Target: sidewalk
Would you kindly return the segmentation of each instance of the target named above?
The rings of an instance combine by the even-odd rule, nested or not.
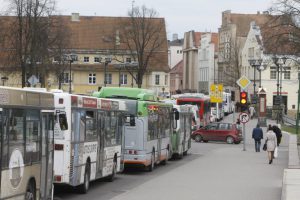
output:
[[[190,200],[197,200],[201,199],[208,200],[279,200],[281,196],[283,171],[287,167],[288,157],[288,142],[289,136],[284,133],[283,142],[279,149],[279,156],[271,166],[268,163],[267,153],[263,151],[259,153],[255,152],[253,140],[251,138],[252,129],[256,126],[258,120],[254,119],[246,124],[246,151],[242,150],[244,144],[236,145],[206,143],[193,143],[193,148],[196,145],[218,145],[218,148],[200,156],[196,159],[174,170],[164,174],[149,181],[132,190],[113,198],[113,200],[141,200],[139,199],[148,200],[158,199],[171,200],[179,200],[183,199]],[[229,116],[226,120],[232,121]]]

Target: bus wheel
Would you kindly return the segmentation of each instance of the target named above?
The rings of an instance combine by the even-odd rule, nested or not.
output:
[[[112,182],[114,180],[117,170],[117,163],[115,158],[114,160],[112,169],[112,173],[110,176],[109,175],[107,180],[110,182]]]
[[[36,192],[35,183],[34,185],[33,181],[30,181],[29,185],[28,185],[26,193],[25,200],[35,200],[36,198]]]
[[[86,194],[88,192],[90,184],[90,165],[88,161],[86,164],[84,178],[84,183],[79,186],[79,192],[82,194]]]
[[[154,152],[152,152],[151,157],[151,162],[149,166],[148,165],[148,170],[149,172],[153,171],[155,163],[155,157]]]

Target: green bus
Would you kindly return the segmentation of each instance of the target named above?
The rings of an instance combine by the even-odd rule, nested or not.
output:
[[[164,103],[157,101],[157,98],[151,90],[137,88],[111,87],[106,87],[97,92],[92,95],[101,98],[108,98],[121,99],[125,100],[128,111],[128,117],[126,117],[124,129],[124,137],[123,152],[124,158],[123,162],[125,167],[132,166],[140,166],[145,167],[148,171],[152,171],[155,165],[160,163],[165,164],[168,160],[170,158],[172,149],[170,136],[173,131],[172,121],[174,117],[172,104]]]

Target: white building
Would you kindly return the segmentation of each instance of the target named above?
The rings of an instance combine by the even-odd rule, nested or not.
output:
[[[197,78],[198,86],[198,92],[205,93],[209,93],[211,84],[217,83],[218,76],[217,72],[218,72],[217,60],[218,62],[218,34],[216,33],[203,33],[201,37],[200,45],[198,51],[198,74]]]
[[[180,62],[183,58],[183,39],[178,39],[178,35],[177,34],[173,34],[173,36],[172,41],[169,41],[168,48],[168,63],[171,69]]]
[[[250,59],[263,59],[262,66],[264,66],[265,70],[261,71],[261,83],[262,87],[266,90],[267,94],[267,106],[273,106],[275,102],[275,97],[277,96],[277,92],[280,91],[280,87],[277,87],[278,81],[278,75],[277,70],[282,71],[279,76],[279,86],[282,85],[281,93],[279,92],[282,96],[283,104],[285,103],[286,111],[294,112],[297,107],[297,102],[299,78],[300,73],[298,65],[296,61],[300,59],[292,55],[289,55],[286,49],[284,55],[275,54],[273,50],[269,47],[263,45],[264,38],[268,37],[255,23],[251,23],[250,31],[249,31],[245,45],[242,52],[242,75],[246,75],[249,79],[254,80],[254,69],[250,65],[248,61]],[[273,61],[273,57],[282,58],[288,58],[284,64],[282,59],[279,59],[278,64],[280,65],[275,65]],[[256,91],[258,90],[259,84],[259,71],[255,69],[256,75]],[[248,87],[248,93],[253,94],[253,84]],[[282,77],[282,81],[280,81],[280,77]]]

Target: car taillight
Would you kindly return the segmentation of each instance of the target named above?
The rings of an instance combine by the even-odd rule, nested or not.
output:
[[[62,151],[64,149],[64,145],[62,144],[55,144],[55,148],[54,146],[55,150],[59,151]]]

